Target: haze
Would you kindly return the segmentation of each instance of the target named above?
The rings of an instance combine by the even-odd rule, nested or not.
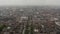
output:
[[[47,5],[52,6],[60,6],[60,0],[0,0],[0,6],[5,6],[3,5],[9,6],[13,6],[11,5],[16,6],[14,5],[21,6],[26,6],[28,5],[31,6],[29,5],[34,6],[32,5],[36,6],[34,5],[41,6]]]

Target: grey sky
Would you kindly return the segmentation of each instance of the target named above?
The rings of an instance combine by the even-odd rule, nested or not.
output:
[[[59,6],[60,4],[60,0],[0,0],[0,6],[3,5],[53,5],[51,6],[55,5],[53,6]]]

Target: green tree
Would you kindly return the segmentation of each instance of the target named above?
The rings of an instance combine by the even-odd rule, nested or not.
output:
[[[0,24],[0,31],[1,31],[7,26],[5,25]]]

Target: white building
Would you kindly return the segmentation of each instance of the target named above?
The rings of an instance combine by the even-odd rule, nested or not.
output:
[[[39,30],[38,29],[34,29],[34,32],[39,32]]]
[[[54,18],[54,20],[60,20],[58,18]]]
[[[7,27],[7,29],[11,29],[11,27]]]
[[[21,20],[28,20],[28,17],[26,16],[21,16]]]
[[[60,26],[60,22],[55,22],[56,25]]]

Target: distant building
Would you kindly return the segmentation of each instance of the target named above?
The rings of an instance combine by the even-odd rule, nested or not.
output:
[[[21,20],[28,20],[28,17],[26,16],[21,16]]]
[[[22,9],[20,9],[20,11],[25,11]]]
[[[4,32],[1,34],[11,34],[8,32]]]

